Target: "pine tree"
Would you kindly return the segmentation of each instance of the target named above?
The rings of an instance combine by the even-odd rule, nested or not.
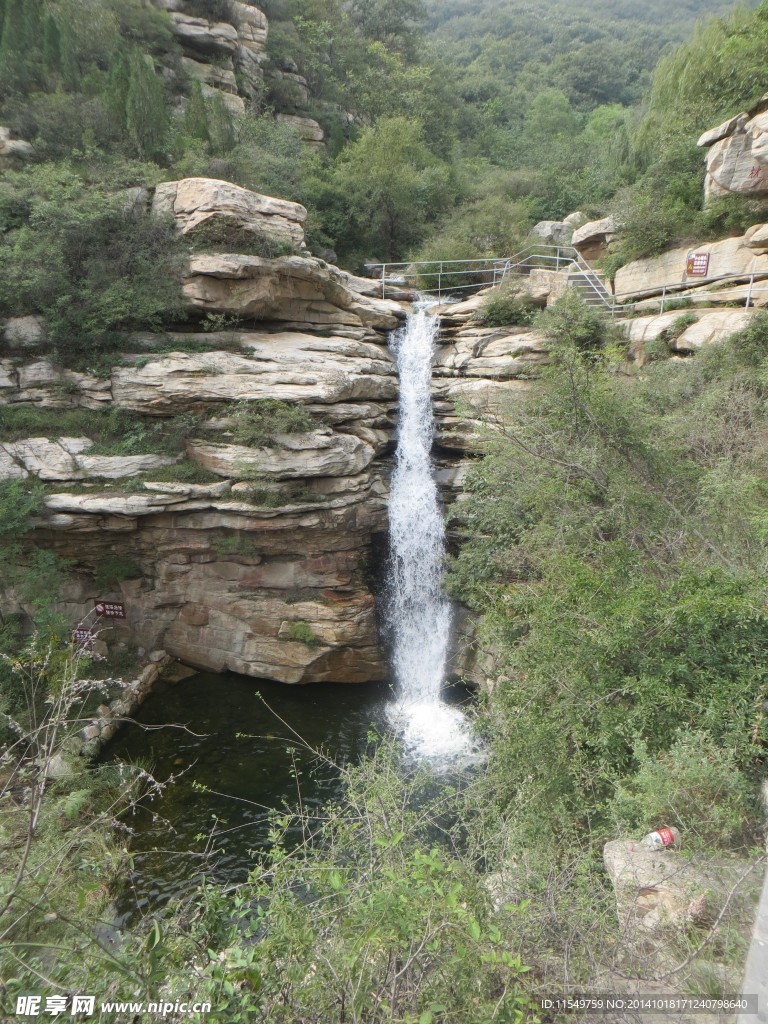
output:
[[[50,13],[45,21],[43,29],[43,59],[46,70],[57,72],[61,70],[62,63],[61,54],[61,33],[56,20]]]
[[[237,142],[232,115],[222,95],[218,91],[208,104],[208,118],[210,147],[213,155],[220,155],[230,152]]]
[[[127,126],[127,102],[131,77],[131,65],[127,55],[122,54],[110,71],[105,96],[105,102],[110,113],[115,120],[124,130]]]
[[[24,0],[5,0],[1,43],[0,44],[0,92],[16,92],[25,90],[29,83],[29,66],[28,55],[25,45],[25,21]]]
[[[152,60],[137,51],[131,59],[129,83],[126,100],[126,124],[128,132],[138,151],[143,157],[151,159],[163,159],[169,126],[169,115],[165,92],[161,79],[156,75]]]
[[[42,49],[43,19],[42,0],[23,0],[23,24],[24,42],[28,52],[38,52]]]
[[[0,60],[5,61],[9,59],[20,60],[24,56],[25,41],[25,5],[24,0],[6,0],[4,7],[2,42],[0,46]]]
[[[184,118],[184,132],[189,138],[200,140],[208,144],[211,142],[209,130],[208,110],[200,82],[194,82],[187,105]]]

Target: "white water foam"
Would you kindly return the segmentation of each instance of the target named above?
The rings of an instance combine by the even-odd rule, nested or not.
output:
[[[466,752],[473,744],[470,725],[459,709],[441,702],[451,627],[451,607],[442,590],[445,537],[444,522],[431,460],[434,425],[430,392],[432,360],[439,319],[422,306],[413,311],[404,327],[391,335],[390,347],[396,359],[400,384],[398,442],[389,500],[390,563],[387,608],[397,699],[390,716],[403,739],[406,749],[423,756],[438,757]]]

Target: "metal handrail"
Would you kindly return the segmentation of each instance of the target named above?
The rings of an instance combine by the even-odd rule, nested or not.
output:
[[[423,280],[437,279],[437,287],[424,289],[425,294],[436,294],[440,298],[445,294],[479,289],[484,286],[495,286],[511,276],[542,267],[541,263],[553,265],[556,271],[573,270],[573,279],[582,281],[606,309],[614,315],[623,311],[634,312],[638,304],[658,297],[660,305],[659,314],[663,313],[670,294],[690,290],[698,286],[689,282],[674,281],[662,284],[656,295],[630,302],[618,303],[614,295],[603,284],[599,275],[572,245],[554,246],[532,244],[512,256],[469,260],[436,260],[432,261],[366,264],[366,269],[380,278],[382,285],[382,297],[385,297],[388,271],[399,269],[415,271]],[[749,284],[744,308],[749,308],[755,295],[766,289],[755,288],[755,279],[768,277],[768,272],[754,272],[710,277],[701,280],[700,287],[727,282]],[[444,278],[480,276],[484,279],[466,284],[444,286]]]

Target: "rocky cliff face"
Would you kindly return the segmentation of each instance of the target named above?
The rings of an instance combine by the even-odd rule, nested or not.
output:
[[[271,259],[235,253],[213,252],[192,256],[182,285],[189,317],[171,334],[130,336],[118,363],[102,378],[56,367],[47,355],[44,328],[33,316],[5,323],[0,362],[0,406],[34,411],[44,430],[0,443],[0,480],[37,478],[46,485],[45,513],[30,542],[56,552],[73,567],[60,606],[72,624],[94,621],[95,601],[124,602],[127,619],[104,623],[103,640],[129,642],[148,652],[161,648],[190,665],[295,683],[329,680],[354,683],[386,677],[375,607],[374,564],[387,528],[387,483],[395,430],[397,381],[386,338],[405,318],[412,292],[365,281],[309,256],[287,255]],[[456,417],[454,401],[474,403],[482,420],[497,399],[517,391],[516,372],[543,358],[535,337],[515,331],[484,331],[471,327],[472,303],[446,309],[444,344],[436,361],[435,386],[442,482],[450,498],[458,492],[477,426]],[[195,179],[161,185],[152,200],[157,211],[174,216],[180,233],[203,221],[227,219],[243,231],[273,232],[302,251],[303,208],[219,182]],[[107,452],[99,440],[105,418],[116,411],[135,416],[138,430],[162,438],[184,426],[178,450],[132,453],[130,437]],[[241,426],[253,410],[271,409],[276,403],[305,417],[299,426],[270,436],[243,437]],[[86,416],[79,436],[64,436],[57,421],[75,409]],[[22,611],[18,595],[6,587],[0,603],[3,614]],[[103,570],[118,563],[111,583]]]
[[[199,82],[206,97],[219,96],[233,115],[242,113],[249,102],[258,101],[266,91],[277,86],[276,118],[294,128],[305,143],[313,148],[324,149],[326,135],[318,122],[309,116],[310,96],[307,82],[292,62],[287,67],[273,67],[267,54],[268,18],[256,4],[234,0],[224,4],[201,4],[188,0],[152,0],[154,5],[169,12],[171,29],[182,49],[182,66],[188,80]],[[180,104],[185,103],[183,83],[179,82]],[[200,14],[207,9],[208,17]]]

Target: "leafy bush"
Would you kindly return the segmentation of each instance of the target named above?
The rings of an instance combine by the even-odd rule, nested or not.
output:
[[[740,769],[733,751],[714,741],[706,732],[681,730],[669,749],[650,754],[645,743],[639,744],[635,752],[639,770],[619,784],[611,800],[610,811],[622,832],[645,833],[666,824],[679,827],[684,847],[691,849],[750,847],[757,839],[755,824],[759,817],[759,805],[755,788],[751,786]]]
[[[532,325],[540,308],[540,303],[513,285],[495,289],[484,298],[482,307],[474,318],[485,327],[496,327],[510,325]]]
[[[45,503],[45,487],[36,480],[11,479],[0,481],[0,544],[6,544],[28,532],[35,527],[34,519],[42,513]]]
[[[471,862],[450,840],[440,810],[450,813],[453,803],[448,794],[437,809],[423,803],[431,780],[424,770],[403,778],[393,747],[385,742],[367,764],[342,770],[348,785],[343,804],[322,808],[323,841],[296,846],[289,838],[298,826],[307,837],[315,831],[316,819],[301,812],[274,815],[270,852],[233,894],[207,887],[198,902],[189,937],[175,953],[180,966],[195,948],[210,950],[198,976],[198,998],[212,998],[226,1020],[247,1022],[258,1018],[279,1024],[322,1024],[347,1018],[378,1024],[435,1024],[442,1019],[460,1021],[523,1021],[531,1008],[529,972],[518,954],[514,928],[526,915],[526,904],[510,906],[499,916]],[[171,980],[172,988],[185,982],[182,969]]]
[[[321,642],[312,629],[309,623],[302,620],[298,620],[290,623],[286,632],[288,639],[299,642],[311,647],[317,646]]]
[[[277,399],[266,399],[249,402],[245,401],[236,403],[231,414],[233,438],[238,444],[254,447],[268,447],[276,444],[276,437],[281,434],[303,433],[312,430],[315,424],[311,416],[303,406],[290,404]]]
[[[206,222],[187,234],[187,241],[195,251],[219,251],[254,255],[269,259],[296,253],[296,247],[289,241],[276,239],[262,232],[246,229],[234,218],[219,217]]]
[[[217,555],[221,556],[232,555],[237,555],[250,556],[254,555],[256,550],[252,539],[241,534],[232,534],[214,539],[213,548]]]
[[[732,342],[702,353],[683,364],[647,367],[642,380],[630,384],[604,359],[590,310],[586,330],[577,308],[571,335],[566,306],[546,312],[557,347],[552,364],[542,370],[535,392],[506,410],[499,435],[489,431],[486,456],[470,475],[471,498],[461,506],[461,523],[467,539],[451,570],[453,592],[484,614],[480,644],[496,653],[498,683],[492,706],[497,806],[510,809],[531,844],[574,842],[582,827],[605,836],[612,785],[635,774],[640,740],[649,758],[665,757],[683,728],[707,733],[713,744],[729,751],[744,792],[755,790],[767,724],[760,708],[768,663],[764,540],[768,530],[768,490],[764,482],[765,349]]]
[[[0,306],[7,314],[41,312],[60,358],[71,361],[115,346],[120,332],[132,329],[156,329],[183,312],[180,284],[182,251],[173,226],[151,216],[149,212],[109,189],[105,183],[86,182],[64,167],[46,167],[11,178],[11,186],[28,205],[29,215],[24,223],[9,234],[0,252]]]
[[[754,366],[760,366],[768,356],[768,311],[757,311],[751,316],[747,325],[732,336],[731,342],[741,359]]]
[[[143,575],[142,569],[132,558],[116,553],[112,553],[100,561],[96,567],[94,577],[96,585],[99,590],[110,591],[116,589],[117,585],[124,580],[138,578]]]
[[[574,289],[567,289],[564,294],[551,305],[539,313],[533,321],[536,328],[542,332],[546,340],[553,346],[564,345],[572,345],[581,353],[595,352],[611,343],[618,342],[618,336],[602,311],[583,302]]]

